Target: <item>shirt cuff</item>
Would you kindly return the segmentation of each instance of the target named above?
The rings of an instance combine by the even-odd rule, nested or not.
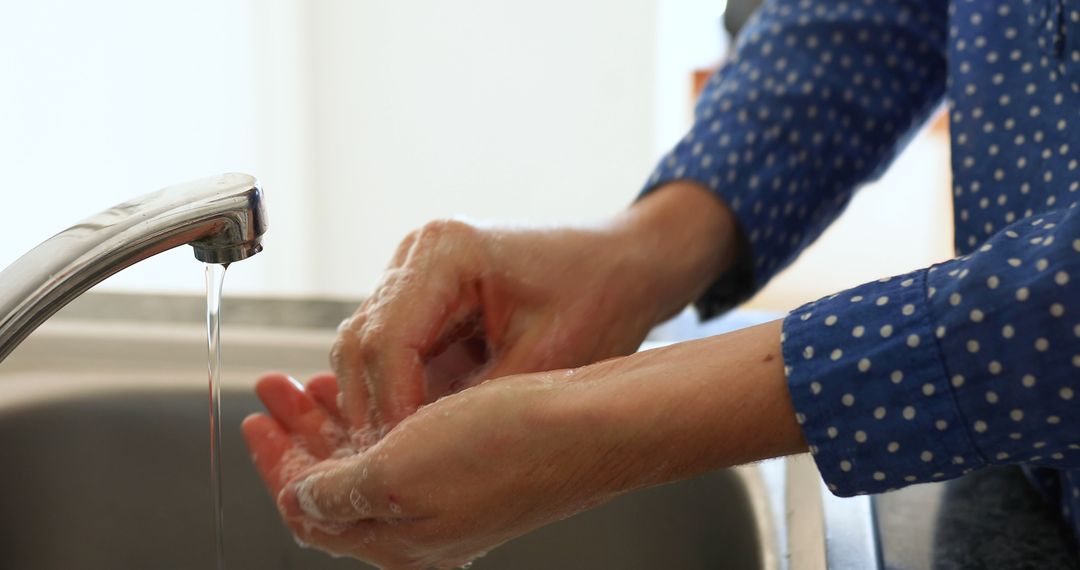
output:
[[[937,344],[927,301],[926,270],[921,270],[874,282],[801,306],[784,320],[782,343],[788,384],[797,416],[820,472],[831,491],[842,496],[882,492],[916,483],[956,477],[983,464],[964,425]]]

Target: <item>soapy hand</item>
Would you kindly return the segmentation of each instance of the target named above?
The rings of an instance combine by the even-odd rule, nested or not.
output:
[[[778,325],[727,351],[690,344],[581,366],[633,351],[653,325],[681,310],[741,254],[734,216],[704,188],[675,183],[650,195],[609,223],[590,228],[484,229],[457,222],[435,222],[409,236],[398,249],[380,286],[341,327],[330,357],[336,375],[318,375],[305,388],[282,375],[264,376],[256,388],[271,415],[256,414],[244,421],[244,431],[256,465],[288,525],[301,540],[330,552],[352,556],[395,570],[457,566],[514,537],[634,489],[686,477],[725,465],[790,452],[802,444],[775,353]],[[716,377],[726,375],[741,382],[735,391]]]
[[[356,451],[341,435],[345,426],[334,404],[335,384],[330,376],[314,377],[305,390],[283,375],[267,375],[256,386],[272,417],[260,414],[249,417],[243,427],[257,467],[290,528],[300,540],[335,554],[352,556],[389,569],[447,568],[460,566],[513,537],[592,506],[636,485],[630,460],[643,457],[624,446],[625,430],[615,430],[604,414],[582,409],[591,386],[587,369],[518,376],[466,390],[420,409],[370,448]]]
[[[345,424],[336,407],[336,386],[331,375],[317,376],[305,389],[281,375],[268,375],[256,387],[272,417],[256,413],[242,426],[257,467],[291,530],[303,541],[332,553],[355,557],[392,570],[457,567],[515,537],[635,489],[691,477],[721,467],[801,451],[806,447],[788,396],[779,349],[779,321],[742,331],[613,359],[580,368],[512,376],[469,388],[421,408],[376,442],[345,437]]]
[[[306,388],[295,380],[282,374],[265,374],[256,385],[256,392],[270,414],[254,414],[245,419],[242,428],[256,468],[273,497],[277,496],[285,485],[309,467],[334,455],[354,454],[360,442],[350,440],[349,433],[336,404],[338,392],[336,380],[331,374],[323,374],[311,378]]]
[[[455,221],[434,222],[405,238],[378,288],[341,327],[330,358],[342,388],[344,413],[354,427],[385,433],[419,407],[484,380],[519,373],[576,366],[633,351],[660,316],[648,290],[651,282],[642,278],[640,253],[620,242],[616,232],[584,229],[523,230],[519,229],[483,229]]]
[[[529,372],[579,366],[634,351],[652,326],[680,311],[737,258],[742,248],[733,214],[705,188],[677,181],[655,192],[605,223],[583,228],[515,229],[482,228],[456,221],[433,221],[401,242],[380,285],[341,327],[330,357],[342,391],[342,410],[352,427],[381,436],[422,405],[488,379]]]

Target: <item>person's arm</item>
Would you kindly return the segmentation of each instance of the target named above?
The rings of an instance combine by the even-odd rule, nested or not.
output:
[[[1080,213],[1074,201],[1070,207],[1017,221],[996,233],[975,252],[926,269],[867,284],[804,306],[786,317],[784,351],[793,401],[820,469],[831,490],[842,495],[879,492],[915,483],[950,478],[990,464],[1020,463],[1070,469],[1080,467],[1080,417],[1075,412],[1080,390]]]
[[[580,368],[515,376],[474,387],[426,406],[402,422],[382,440],[362,454],[311,464],[327,457],[334,431],[325,429],[328,419],[342,421],[333,406],[332,383],[316,377],[305,393],[280,375],[262,379],[258,391],[274,418],[256,414],[243,425],[259,469],[292,530],[306,543],[395,569],[446,568],[458,566],[516,536],[634,490],[686,478],[731,465],[802,451],[806,448],[785,385],[779,343],[780,321],[721,336],[657,349]]]
[[[632,207],[621,213],[611,225],[611,231],[620,237],[619,251],[632,251],[642,260],[640,278],[653,284],[648,293],[656,305],[654,325],[675,315],[703,294],[720,275],[731,270],[745,253],[745,244],[733,212],[726,204],[714,197],[708,189],[692,181],[673,181],[665,186],[664,191],[646,194]]]
[[[741,257],[724,268],[722,275],[696,303],[703,318],[711,317],[745,300],[794,259],[842,211],[856,187],[883,171],[914,128],[920,125],[939,102],[945,88],[947,3],[930,0],[900,0],[873,4],[769,0],[740,34],[733,57],[708,83],[698,103],[694,127],[658,165],[643,192],[663,194],[676,182],[707,188],[731,209],[746,240]]]
[[[646,191],[652,193],[608,226],[538,230],[475,228],[459,222],[435,222],[404,239],[378,288],[343,326],[332,353],[332,366],[343,388],[344,409],[358,431],[383,433],[423,404],[461,387],[501,375],[579,365],[632,351],[650,328],[695,298],[706,318],[746,297],[799,252],[843,206],[855,185],[885,164],[906,131],[923,118],[942,93],[944,7],[930,0],[887,3],[870,13],[857,6],[807,6],[788,0],[772,0],[741,37],[734,60],[713,80],[701,101],[695,128],[655,172]],[[722,199],[711,205],[704,200],[710,193]],[[653,224],[654,211],[663,213]]]
[[[732,213],[706,191],[689,183],[678,183],[604,222],[590,226],[541,228],[479,227],[456,221],[434,222],[405,239],[379,286],[342,327],[332,352],[332,365],[343,388],[343,408],[362,439],[387,431],[423,404],[486,379],[532,371],[578,366],[634,351],[652,327],[684,308],[737,256],[737,233]]]
[[[244,423],[259,468],[292,529],[307,543],[395,568],[459,565],[511,538],[634,489],[681,479],[722,467],[810,449],[829,488],[842,495],[885,491],[918,482],[942,480],[988,464],[1025,463],[1071,469],[1080,465],[1080,418],[1074,413],[1080,387],[1080,210],[1073,206],[1006,226],[976,253],[904,275],[872,282],[809,304],[778,321],[732,333],[597,363],[583,368],[515,376],[477,386],[422,408],[367,451],[341,459],[312,463],[326,457],[324,418],[335,415],[333,383],[318,378],[305,396],[280,376],[259,390],[274,418],[255,416]],[[317,454],[296,453],[300,444]]]

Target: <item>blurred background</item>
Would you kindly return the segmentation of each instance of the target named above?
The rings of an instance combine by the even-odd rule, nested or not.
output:
[[[629,205],[658,158],[689,128],[695,83],[724,58],[730,45],[723,0],[557,0],[510,2],[493,0],[190,0],[183,2],[36,0],[31,2],[2,1],[0,9],[0,267],[56,232],[115,203],[165,186],[226,171],[257,174],[266,190],[271,224],[264,253],[229,269],[226,294],[353,298],[369,293],[401,237],[432,218],[451,217],[525,224],[595,221]],[[841,219],[809,252],[749,304],[781,311],[860,282],[913,269],[951,256],[947,134],[939,122],[920,133],[882,181],[864,188]],[[114,291],[200,293],[203,287],[201,268],[186,247],[133,266],[98,287]],[[729,26],[746,5],[731,0]]]

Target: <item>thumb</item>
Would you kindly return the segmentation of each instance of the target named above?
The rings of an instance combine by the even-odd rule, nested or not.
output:
[[[377,475],[369,454],[362,454],[343,460],[321,464],[285,487],[278,498],[278,506],[286,519],[312,519],[325,522],[353,522],[366,519],[397,518],[401,516],[401,507],[393,501],[382,476]]]

